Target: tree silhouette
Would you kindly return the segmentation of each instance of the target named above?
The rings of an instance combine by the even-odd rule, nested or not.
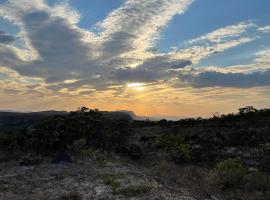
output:
[[[254,113],[258,111],[257,109],[252,106],[246,106],[248,107],[239,108],[239,114],[241,115],[249,113]]]

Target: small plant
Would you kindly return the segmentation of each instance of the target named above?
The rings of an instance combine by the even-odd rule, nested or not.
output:
[[[230,188],[235,186],[240,183],[244,175],[245,170],[241,163],[241,161],[237,159],[227,159],[217,164],[215,171],[216,171],[218,180],[225,188]]]
[[[131,185],[121,189],[119,189],[118,194],[124,195],[127,196],[135,196],[143,194],[151,191],[152,189],[152,185],[150,184],[140,184],[138,185]]]
[[[111,183],[111,187],[113,194],[116,194],[118,189],[120,186],[120,184],[119,183],[114,181],[114,182]]]
[[[114,194],[116,194],[119,187],[120,187],[120,183],[116,181],[114,176],[110,175],[104,175],[103,174],[102,179],[104,183],[105,184],[110,186],[113,193]]]
[[[97,158],[97,162],[100,167],[104,167],[108,164],[108,160],[107,160],[106,156],[102,155],[99,155]]]

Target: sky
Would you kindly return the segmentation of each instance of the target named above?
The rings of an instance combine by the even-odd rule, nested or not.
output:
[[[36,111],[43,110],[74,110],[81,106],[85,106],[102,110],[133,110],[137,115],[150,116],[203,117],[210,116],[217,112],[222,113],[236,112],[238,108],[250,105],[260,108],[270,108],[270,0],[120,0],[0,0],[0,110]]]

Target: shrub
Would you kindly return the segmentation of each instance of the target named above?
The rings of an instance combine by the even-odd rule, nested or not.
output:
[[[127,153],[129,157],[133,160],[140,160],[138,159],[142,158],[143,154],[142,150],[138,145],[132,144],[128,147],[128,149]]]
[[[244,186],[246,190],[251,191],[270,191],[270,180],[268,176],[264,173],[258,170],[254,170],[256,171],[251,172],[244,177],[243,180]]]
[[[121,189],[116,193],[127,196],[135,196],[143,194],[151,191],[152,189],[152,185],[150,184],[141,184],[137,185],[131,185]]]
[[[217,164],[217,165],[215,170],[217,175],[218,180],[217,181],[221,183],[225,188],[230,188],[235,186],[240,183],[244,175],[245,170],[240,161],[241,160],[235,159],[227,159]]]
[[[102,179],[104,183],[105,184],[110,186],[113,193],[114,194],[118,193],[117,192],[117,190],[120,186],[120,183],[116,181],[114,176],[105,174],[106,175],[102,175]]]
[[[108,156],[101,153],[102,154],[97,154],[96,156],[96,160],[98,164],[100,167],[104,167],[108,164],[109,160],[108,161],[109,157]]]
[[[177,162],[175,163],[180,163],[189,161],[191,160],[191,156],[189,148],[186,144],[179,144],[172,152],[171,154],[173,161]]]
[[[175,135],[173,134],[163,134],[159,136],[158,135],[156,142],[157,147],[158,147],[167,151],[171,151],[170,150],[175,148],[179,146],[179,145],[184,143],[183,138]]]
[[[177,163],[186,162],[191,160],[191,153],[187,144],[185,144],[183,138],[173,134],[163,134],[158,137],[156,143],[157,147],[158,147],[164,150],[170,154],[172,160]]]
[[[91,150],[88,148],[86,139],[82,138],[81,139],[75,140],[73,143],[72,148],[75,155],[77,157],[81,159],[85,159],[86,158],[91,154]]]

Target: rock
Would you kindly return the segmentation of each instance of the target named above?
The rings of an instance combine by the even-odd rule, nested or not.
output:
[[[227,148],[226,152],[228,153],[226,154],[233,155],[237,153],[237,148],[235,147],[229,147],[231,148]]]

